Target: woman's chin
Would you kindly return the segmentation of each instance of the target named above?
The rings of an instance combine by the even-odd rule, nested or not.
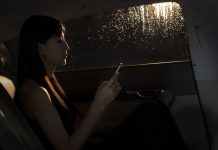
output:
[[[58,64],[59,67],[64,67],[66,64],[66,60],[63,61],[59,63]]]
[[[66,65],[66,61],[61,65],[64,66]]]

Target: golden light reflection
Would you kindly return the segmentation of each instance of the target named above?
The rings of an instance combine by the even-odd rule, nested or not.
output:
[[[159,36],[161,33],[161,36],[165,37],[172,36],[174,31],[175,32],[181,32],[183,29],[184,24],[184,20],[182,16],[182,12],[181,8],[179,4],[175,2],[167,2],[163,3],[160,3],[130,7],[126,9],[120,9],[109,15],[106,17],[110,20],[108,25],[102,25],[101,29],[99,36],[100,39],[103,39],[104,37],[105,36],[100,33],[114,32],[114,30],[119,38],[117,39],[121,42],[125,39],[126,34],[124,34],[130,30],[134,31],[132,36],[136,35],[136,33],[140,31],[141,32],[147,36]]]
[[[1,109],[0,112],[0,118],[4,118],[5,116],[3,112],[2,111]]]
[[[165,3],[158,3],[146,5],[135,6],[111,11],[101,12],[76,20],[73,25],[71,33],[76,36],[72,41],[72,45],[78,50],[73,53],[77,54],[72,57],[73,67],[90,66],[109,66],[115,62],[125,62],[125,64],[140,64],[158,62],[162,61],[163,62],[188,59],[189,57],[189,48],[185,26],[185,21],[182,14],[182,9],[178,3],[174,2],[167,2]],[[104,60],[104,63],[101,61]]]

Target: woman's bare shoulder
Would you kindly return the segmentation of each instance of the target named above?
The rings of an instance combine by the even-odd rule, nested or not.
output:
[[[43,87],[33,80],[29,79],[30,80],[25,81],[21,87],[19,91],[19,93],[21,96],[22,97],[33,97],[33,99],[36,95],[37,97],[43,94],[47,93],[47,90]]]
[[[27,80],[21,87],[19,91],[19,96],[20,94],[19,102],[22,108],[27,114],[27,115],[32,116],[32,110],[34,110],[34,108],[39,107],[46,101],[51,103],[50,97],[46,89],[34,81],[32,80]]]

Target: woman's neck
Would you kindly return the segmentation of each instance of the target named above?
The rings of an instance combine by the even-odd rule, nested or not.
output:
[[[44,63],[46,71],[48,77],[52,77],[54,73],[56,66],[47,64],[48,63]]]

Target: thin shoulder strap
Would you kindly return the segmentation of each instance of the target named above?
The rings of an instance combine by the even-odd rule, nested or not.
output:
[[[44,77],[47,84],[51,91],[60,103],[63,107],[67,109],[67,107],[65,103],[55,89],[49,78],[49,77],[46,76]]]
[[[68,108],[72,111],[78,116],[81,117],[81,115],[77,108],[71,103],[67,97],[67,96],[62,88],[59,83],[55,76],[54,74],[51,79],[53,80],[51,81],[49,77],[46,77],[49,83],[47,84],[52,87],[50,87],[50,88],[52,92],[56,95],[58,95],[55,97],[59,100],[60,98],[60,102],[62,105],[62,101],[64,103],[64,107],[68,109]],[[60,93],[61,95],[63,97],[60,97]]]

